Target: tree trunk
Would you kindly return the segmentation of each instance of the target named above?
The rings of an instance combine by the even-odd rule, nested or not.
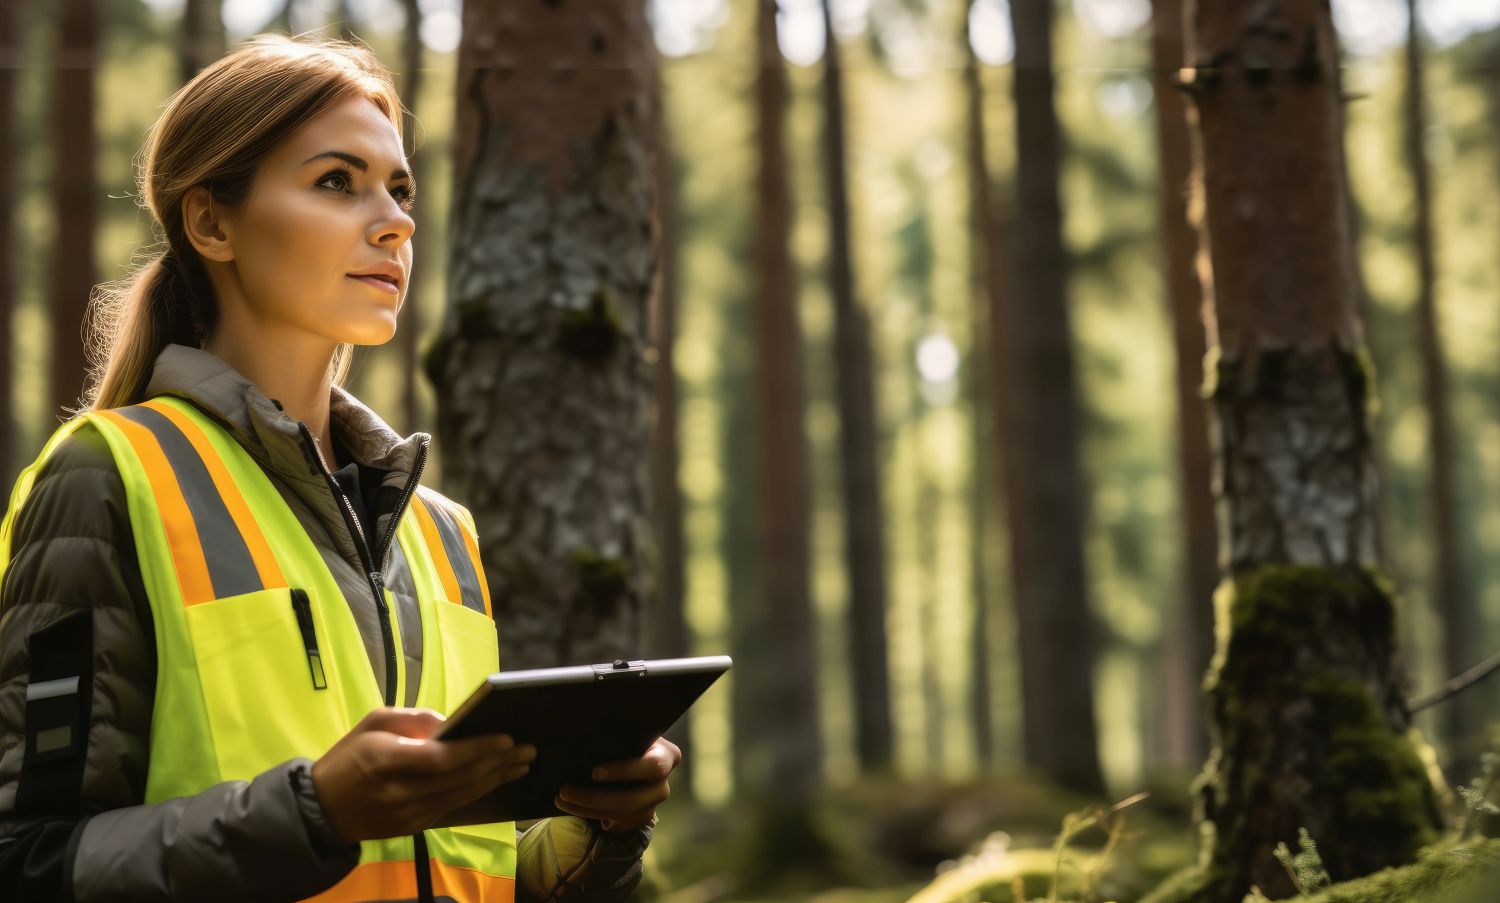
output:
[[[291,19],[297,0],[284,0],[279,10],[267,26],[267,30],[276,29],[291,31],[292,27]]]
[[[990,684],[990,595],[987,547],[992,535],[989,513],[1001,485],[996,450],[1002,440],[1009,441],[1012,431],[995,428],[999,419],[992,407],[1001,393],[993,374],[999,372],[1000,356],[993,336],[987,341],[985,337],[992,321],[1004,322],[1003,312],[991,310],[1004,302],[1003,255],[988,163],[984,126],[984,99],[979,67],[970,38],[969,15],[961,15],[961,47],[964,54],[963,85],[966,104],[965,130],[969,212],[971,321],[971,343],[964,376],[969,401],[972,436],[971,452],[973,489],[970,500],[971,560],[974,613],[971,628],[970,716],[975,733],[977,759],[983,772],[997,765],[993,708]],[[1005,501],[1015,498],[1006,488]]]
[[[680,291],[678,278],[677,165],[664,104],[662,79],[659,72],[652,88],[657,97],[656,154],[654,167],[656,243],[660,255],[653,311],[654,383],[655,410],[652,449],[652,481],[659,589],[650,620],[655,657],[684,657],[692,654],[691,636],[684,605],[686,547],[683,524],[683,500],[680,485],[679,395],[674,359]],[[667,735],[685,753],[679,771],[683,788],[691,787],[691,711]]]
[[[17,250],[16,203],[9,203],[0,210],[0,485],[8,493],[16,475],[13,471],[15,460],[14,437],[18,431],[13,403],[14,337],[13,319],[20,281],[17,270],[21,257]],[[17,134],[19,83],[22,61],[21,33],[24,4],[19,2],[0,3],[0,135],[11,136]],[[0,197],[18,198],[18,172],[21,165],[20,143],[14,140],[0,141]]]
[[[419,277],[425,272],[424,255],[414,253],[411,272],[407,280],[407,294],[402,307],[398,332],[401,361],[401,403],[404,431],[408,433],[418,430],[422,421],[419,406],[418,381],[421,331],[423,326]],[[407,144],[408,164],[413,172],[413,181],[420,185],[426,171],[427,154],[417,147],[417,125],[416,112],[423,83],[423,46],[420,36],[422,14],[418,0],[401,0],[406,17],[402,40],[403,70],[401,92],[406,111],[403,129]],[[413,207],[414,237],[424,235],[423,227],[428,225],[427,205],[418,204]]]
[[[936,530],[931,523],[917,534],[918,561],[923,578],[918,599],[920,646],[922,653],[921,683],[923,703],[923,730],[926,767],[929,778],[940,779],[944,776],[946,753],[946,715],[940,673],[946,657],[939,631],[942,613],[942,603],[938,581],[939,561]],[[917,510],[931,517],[941,510],[941,495],[925,461],[918,465]],[[914,420],[915,432],[925,433],[928,428],[928,406],[918,403]]]
[[[502,663],[511,669],[639,657],[642,606],[652,593],[647,479],[651,374],[644,355],[649,341],[648,303],[655,262],[650,236],[653,46],[642,2],[593,5],[465,4],[458,70],[449,307],[424,364],[435,388],[445,490],[473,510],[502,637]]]
[[[1029,529],[1028,547],[1046,552],[1028,556],[1017,601],[1027,764],[1066,787],[1095,793],[1104,787],[1098,761],[1093,695],[1093,631],[1083,555],[1084,490],[1078,451],[1078,413],[1067,290],[1067,266],[1059,197],[1060,137],[1053,96],[1051,0],[1012,0],[1010,7],[1016,49],[1015,86],[1018,217],[1017,279],[1018,299],[1012,310],[1019,370],[1017,450],[1021,459],[1021,519],[1009,525]]]
[[[1373,388],[1357,305],[1342,166],[1334,32],[1328,4],[1268,0],[1257,4],[1195,3],[1190,36],[1193,135],[1205,205],[1201,223],[1211,260],[1209,339],[1216,364],[1212,379],[1221,554],[1228,571],[1217,597],[1220,641],[1209,680],[1215,746],[1199,784],[1201,816],[1213,824],[1204,868],[1157,899],[1237,900],[1254,884],[1274,899],[1296,892],[1273,850],[1283,842],[1295,848],[1299,827],[1309,831],[1332,878],[1342,880],[1411,860],[1441,821],[1434,794],[1412,740],[1396,643],[1396,601],[1380,573],[1375,543],[1376,497],[1369,415]]]
[[[96,159],[95,104],[99,46],[99,13],[96,0],[61,0],[58,12],[51,127],[53,167],[51,191],[56,229],[51,259],[52,359],[51,383],[54,413],[80,405],[87,368],[82,339],[87,304],[96,282],[95,243],[97,224],[95,163]]]
[[[1436,275],[1430,173],[1424,146],[1427,124],[1420,25],[1417,0],[1406,0],[1410,18],[1405,57],[1407,80],[1404,129],[1404,148],[1413,183],[1413,238],[1419,278],[1416,305],[1418,343],[1423,381],[1422,396],[1427,415],[1427,455],[1431,468],[1427,489],[1432,558],[1428,587],[1433,608],[1442,625],[1445,672],[1457,676],[1478,662],[1474,639],[1481,634],[1470,588],[1459,529],[1459,510],[1454,470],[1456,461],[1448,383],[1435,298]],[[1484,713],[1477,705],[1482,698],[1468,693],[1445,703],[1442,723],[1455,778],[1461,783],[1471,777],[1486,743],[1482,732]]]
[[[833,302],[844,529],[844,549],[849,585],[849,644],[855,712],[856,752],[865,772],[888,770],[894,759],[886,628],[887,592],[883,502],[878,462],[880,442],[868,312],[857,299],[853,273],[842,66],[828,0],[821,3],[826,36],[824,66],[824,178],[828,191],[830,235],[829,275]]]
[[[227,48],[227,40],[221,13],[221,0],[185,0],[182,25],[179,37],[179,64],[182,83],[191,80],[198,72],[224,55]]]
[[[788,246],[791,214],[784,131],[788,102],[785,67],[778,45],[775,20],[776,0],[759,0],[757,23],[759,69],[756,84],[757,136],[760,166],[757,189],[754,339],[757,350],[755,370],[755,424],[758,573],[765,621],[767,668],[756,728],[766,751],[768,772],[761,794],[778,810],[804,811],[821,773],[815,621],[811,605],[809,565],[808,458],[803,422],[804,405],[800,331],[794,269]]]
[[[351,42],[355,40],[355,34],[352,27],[352,16],[348,0],[337,0],[334,10],[334,19],[338,26],[340,39]]]
[[[1172,323],[1177,367],[1177,460],[1180,489],[1181,569],[1177,611],[1168,625],[1162,672],[1160,753],[1164,763],[1185,767],[1202,761],[1208,750],[1201,685],[1213,651],[1212,598],[1218,579],[1217,544],[1211,485],[1212,456],[1208,441],[1207,408],[1202,392],[1205,345],[1202,287],[1198,278],[1198,247],[1188,210],[1191,152],[1184,104],[1174,80],[1186,60],[1183,51],[1183,10],[1181,0],[1154,0],[1152,43],[1157,134],[1160,158],[1160,227],[1163,245],[1162,271]]]

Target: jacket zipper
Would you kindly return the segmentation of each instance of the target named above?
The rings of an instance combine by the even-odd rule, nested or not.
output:
[[[327,689],[326,675],[322,664],[309,600],[305,590],[298,588],[291,588],[291,600],[301,634],[315,690]]]
[[[389,612],[384,599],[382,574],[399,520],[415,489],[425,464],[429,443],[426,437],[421,438],[415,464],[390,519],[387,529],[374,551],[377,561],[372,563],[363,532],[349,502],[318,454],[316,445],[305,422],[297,421],[300,432],[317,469],[323,476],[333,496],[342,502],[340,509],[353,536],[357,539],[356,546],[373,592],[386,660],[386,675],[384,701],[385,706],[395,706],[396,666],[394,642]],[[432,901],[430,862],[424,833],[419,831],[412,835],[414,843],[414,871],[421,901]]]
[[[428,444],[425,438],[419,446],[417,460],[379,547],[373,551],[379,556],[379,567],[372,563],[364,534],[350,503],[318,455],[316,445],[306,424],[298,420],[299,430],[317,469],[323,476],[333,496],[341,502],[340,509],[353,538],[373,594],[386,662],[384,705],[395,706],[396,674],[396,662],[394,640],[390,616],[384,597],[382,572],[388,548],[405,505],[414,491],[425,462]]]

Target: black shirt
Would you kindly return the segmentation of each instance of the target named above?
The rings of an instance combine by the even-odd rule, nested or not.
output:
[[[373,545],[376,541],[373,536],[375,521],[371,513],[376,510],[374,495],[380,487],[383,474],[378,469],[359,464],[334,430],[332,436],[335,458],[348,462],[330,473],[353,509],[364,537],[369,558],[374,559]]]

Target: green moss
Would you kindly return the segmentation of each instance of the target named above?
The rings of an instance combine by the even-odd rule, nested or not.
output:
[[[1193,903],[1223,899],[1219,890],[1225,882],[1223,876],[1204,865],[1196,865],[1182,870],[1170,877],[1142,899],[1141,903]]]
[[[1493,895],[1500,887],[1495,880],[1500,873],[1500,840],[1487,839],[1458,845],[1451,839],[1422,849],[1415,863],[1401,867],[1389,868],[1327,888],[1307,899],[1304,903],[1384,903],[1391,900],[1406,903],[1476,903],[1496,899]]]
[[[1196,784],[1207,857],[1196,872],[1181,875],[1150,898],[1155,903],[1184,900],[1218,903],[1237,900],[1255,884],[1274,897],[1294,891],[1273,851],[1277,843],[1295,844],[1300,827],[1311,832],[1335,881],[1413,860],[1419,848],[1433,840],[1441,820],[1430,776],[1402,718],[1394,651],[1397,601],[1387,582],[1369,571],[1277,565],[1244,572],[1216,592],[1218,643],[1206,684],[1214,710],[1214,751]]]
[[[615,292],[606,286],[600,286],[590,296],[586,305],[579,309],[565,309],[559,317],[557,343],[561,349],[580,359],[597,362],[609,358],[620,343],[622,332],[620,304]]]
[[[1226,357],[1216,348],[1204,357],[1205,374],[1204,397],[1218,402],[1221,407],[1243,401],[1279,404],[1293,397],[1306,395],[1308,386],[1326,383],[1328,367],[1334,367],[1347,397],[1353,402],[1352,409],[1370,416],[1374,413],[1373,403],[1374,367],[1372,358],[1363,346],[1351,351],[1332,345],[1317,349],[1261,349],[1252,357]]]
[[[579,593],[583,599],[596,609],[607,608],[628,593],[630,570],[628,562],[621,558],[603,556],[592,550],[585,549],[575,552],[572,558],[578,581]]]

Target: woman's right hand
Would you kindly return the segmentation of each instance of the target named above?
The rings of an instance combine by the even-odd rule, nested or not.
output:
[[[526,774],[536,753],[532,744],[516,745],[508,735],[491,735],[450,741],[427,739],[446,719],[429,708],[384,707],[373,710],[313,764],[311,771],[315,791],[332,829],[348,842],[413,834],[430,826],[448,812]]]

